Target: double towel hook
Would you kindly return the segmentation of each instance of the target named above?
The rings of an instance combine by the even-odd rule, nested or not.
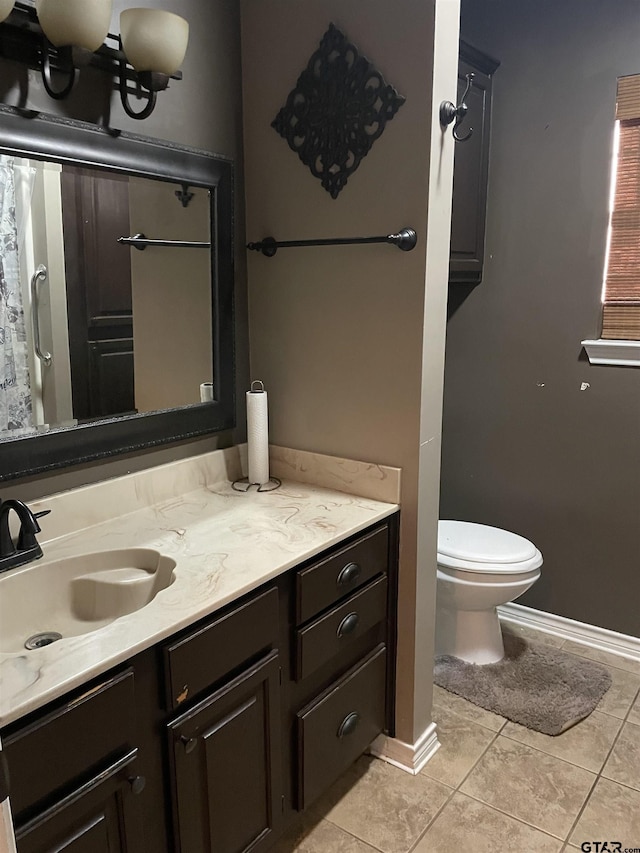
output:
[[[465,78],[467,82],[460,104],[456,107],[451,101],[443,101],[440,106],[439,115],[440,119],[440,123],[444,128],[456,120],[453,129],[453,137],[458,142],[465,142],[470,138],[474,129],[470,127],[466,135],[461,137],[458,133],[458,129],[465,119],[468,109],[468,107],[465,101],[473,83],[474,73],[471,72],[466,74]]]

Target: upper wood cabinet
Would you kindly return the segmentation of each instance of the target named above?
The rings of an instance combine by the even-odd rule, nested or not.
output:
[[[465,142],[456,142],[455,147],[449,282],[454,283],[478,284],[482,279],[484,256],[485,226],[489,161],[492,76],[500,63],[461,40],[460,45],[458,75],[458,104],[461,99],[467,84],[467,74],[474,73],[473,84],[465,100],[469,111],[459,132],[462,137],[473,127],[472,136]]]

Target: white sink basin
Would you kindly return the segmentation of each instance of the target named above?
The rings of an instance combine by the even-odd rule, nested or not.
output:
[[[48,563],[36,562],[0,576],[0,652],[9,653],[24,650],[28,639],[35,638],[27,648],[39,648],[57,639],[82,635],[103,627],[116,619],[141,609],[151,602],[159,591],[169,586],[174,580],[175,561],[154,550],[135,548],[92,553]]]

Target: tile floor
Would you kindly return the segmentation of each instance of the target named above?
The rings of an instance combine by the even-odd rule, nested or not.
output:
[[[341,778],[301,824],[276,846],[276,853],[460,853],[467,850],[477,853],[562,853],[571,853],[586,841],[620,841],[622,850],[640,848],[640,664],[540,633],[512,628],[522,635],[606,664],[613,676],[612,686],[592,715],[560,736],[552,737],[529,731],[435,686],[433,714],[442,746],[420,774],[412,776],[379,760],[365,756]]]

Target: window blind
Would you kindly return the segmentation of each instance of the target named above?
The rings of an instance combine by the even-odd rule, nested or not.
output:
[[[605,283],[602,339],[640,340],[640,74],[618,79],[616,118],[620,122],[616,181],[609,239],[608,258]]]

